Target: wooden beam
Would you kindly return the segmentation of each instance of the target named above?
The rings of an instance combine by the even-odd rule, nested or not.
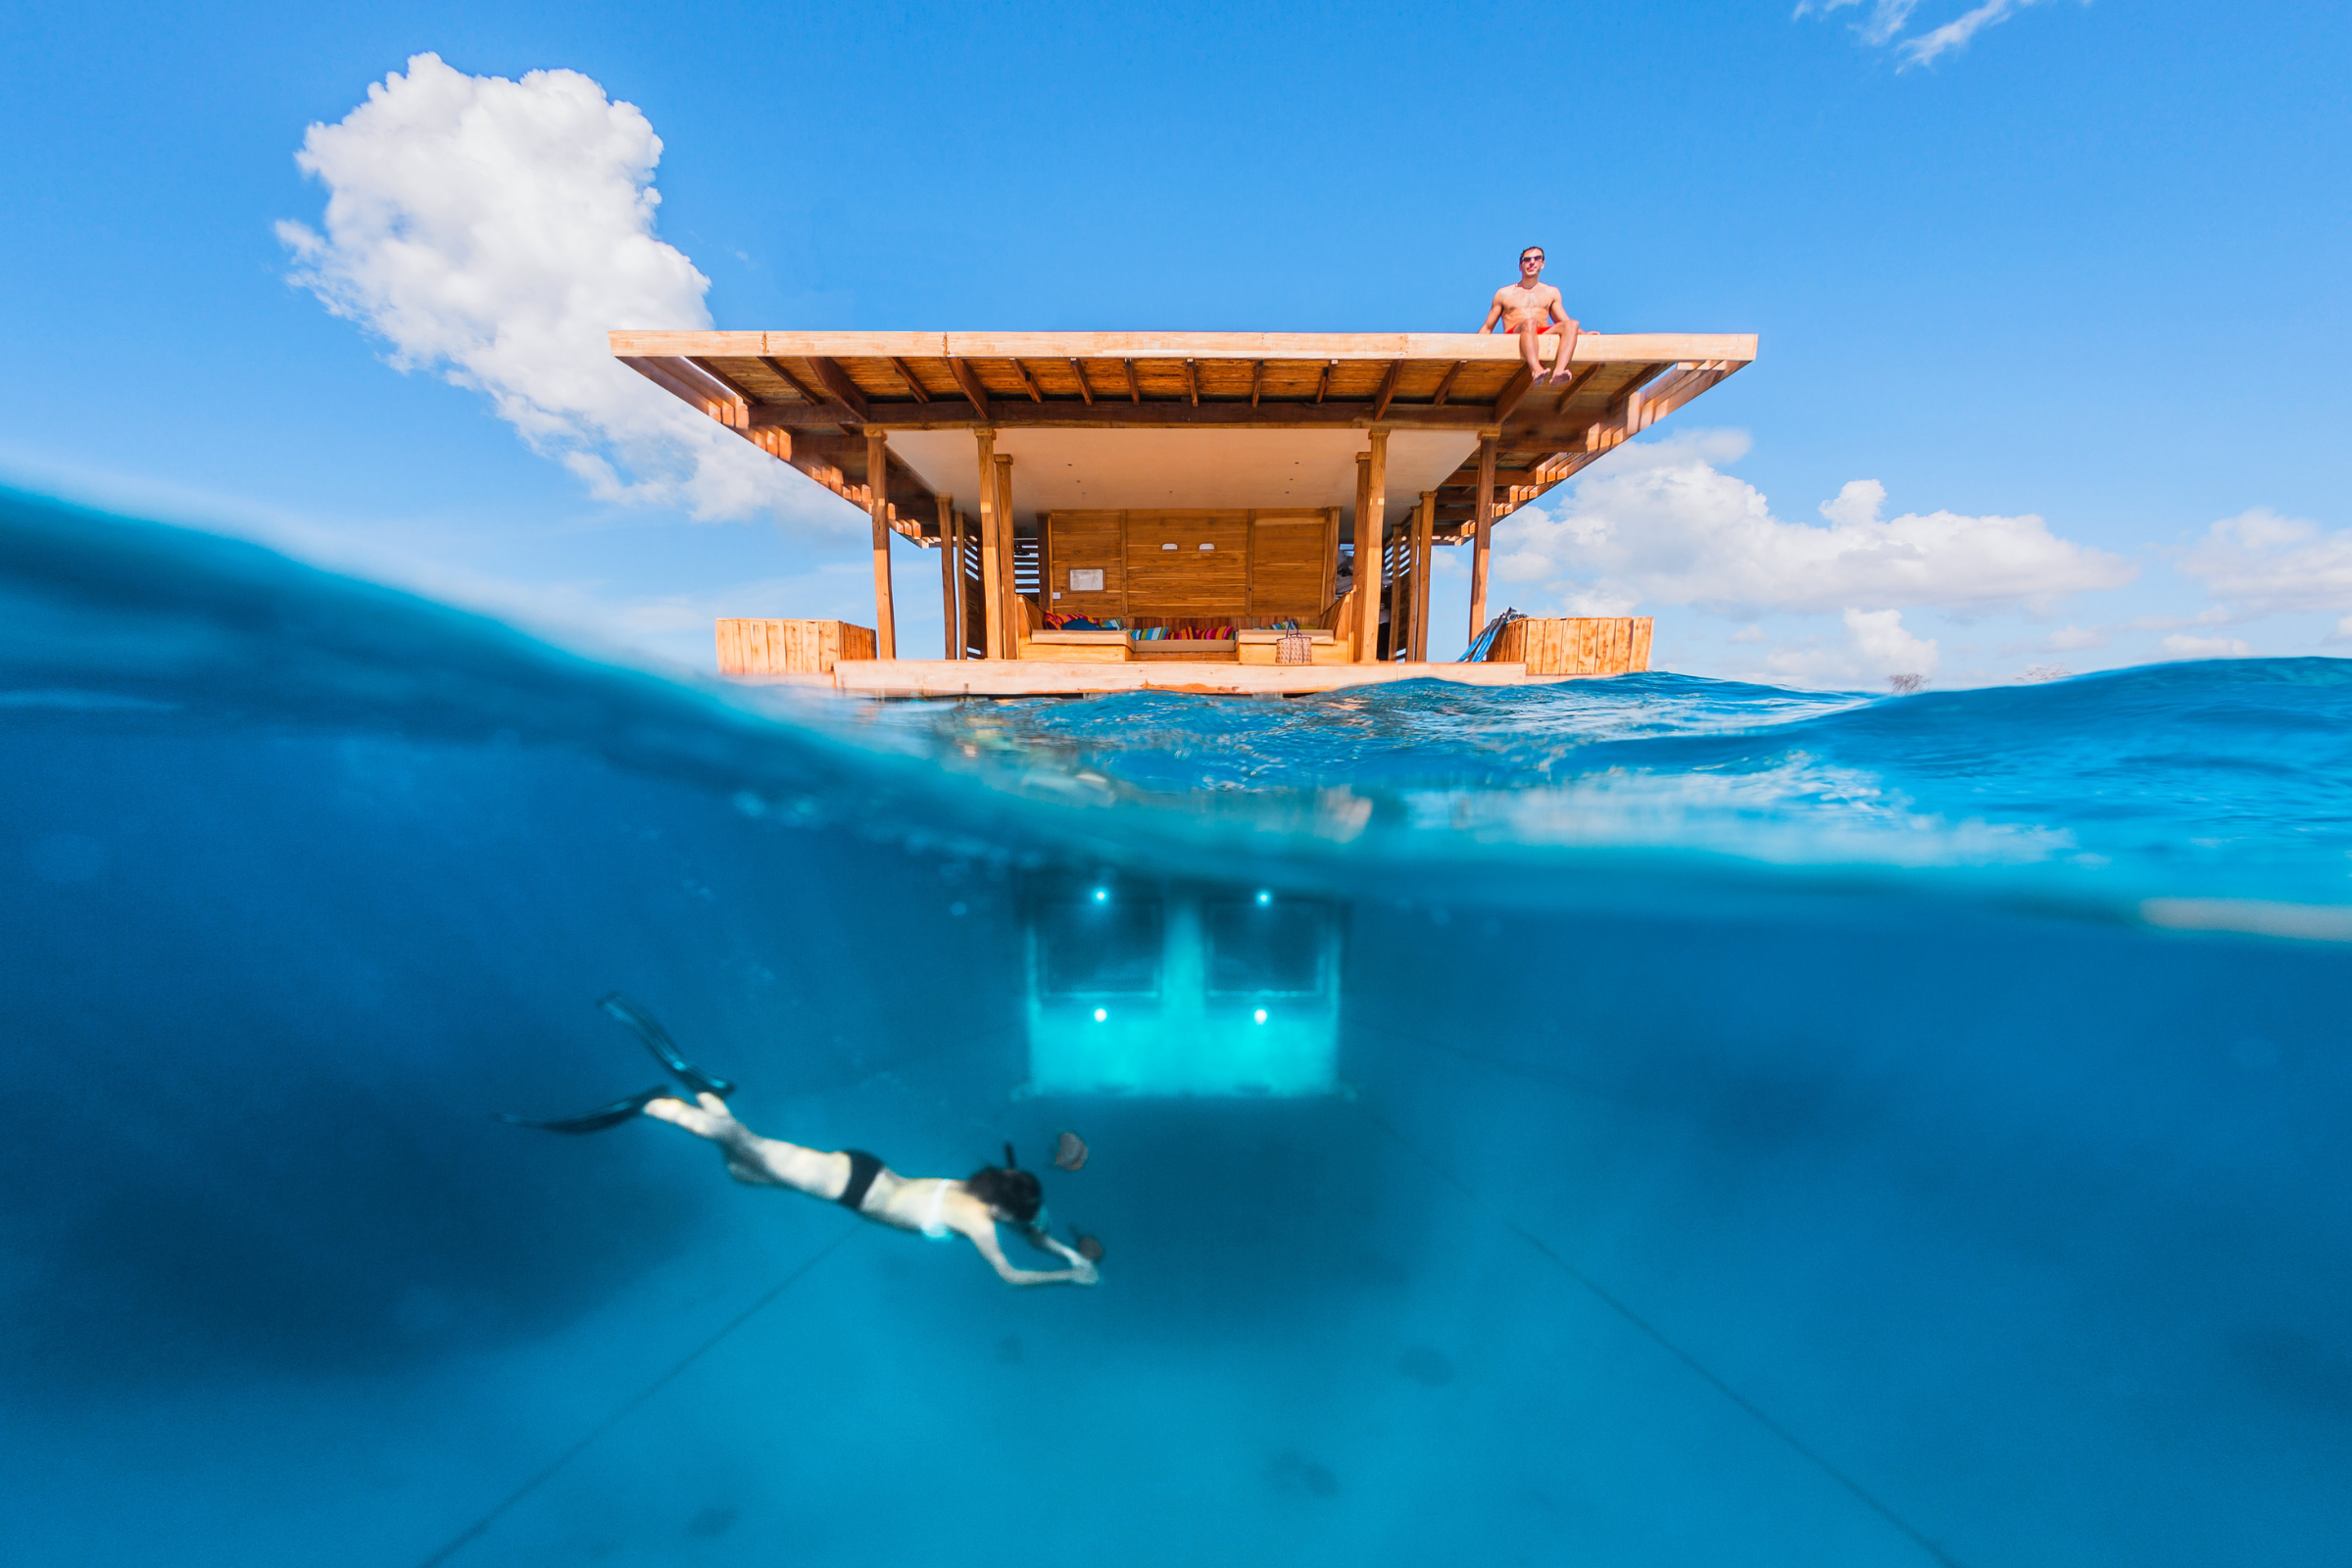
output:
[[[984,625],[984,656],[992,661],[1005,658],[1002,601],[995,589],[1001,546],[1001,510],[996,479],[995,429],[983,426],[976,431],[980,492],[980,557]]]
[[[1532,375],[1523,364],[1501,390],[1489,416],[1489,421],[1498,424],[1507,419],[1533,386]]]
[[[792,370],[779,359],[761,356],[759,360],[789,386],[798,395],[813,408],[844,418],[855,418],[850,411],[810,385]],[[760,409],[777,407],[773,405],[759,405],[754,410],[754,425],[760,423]]]
[[[1139,382],[1133,360],[1129,358],[1123,358],[1120,362],[1123,368],[1126,381],[1133,403],[1140,405],[1142,401]]]
[[[1404,361],[1391,361],[1376,395],[1372,416],[1376,420],[1385,416],[1392,401]]]
[[[1418,510],[1413,571],[1413,623],[1409,657],[1416,662],[1427,661],[1432,568],[1432,553],[1437,494],[1433,491],[1422,491]]]
[[[1094,406],[1094,395],[1085,370],[1085,361],[1071,357],[1068,362],[1074,371],[1082,396],[1089,407]]]
[[[1033,375],[1018,358],[1009,361],[1034,403],[1042,404],[1045,400],[1044,395]]]
[[[939,527],[943,601],[943,656],[950,661],[962,659],[964,643],[961,624],[961,558],[952,495],[941,494],[936,498]]]
[[[628,358],[621,362],[653,383],[700,412],[724,423],[732,422],[720,416],[726,404],[712,390],[695,385],[679,374],[647,358]]]
[[[930,395],[902,357],[889,357],[889,363],[898,373],[913,397],[919,402],[929,402]]]
[[[1254,408],[1258,407],[1261,392],[1264,368],[1264,361],[1252,361],[1251,372],[1250,406]]]
[[[1456,359],[1445,374],[1436,390],[1432,400],[1432,407],[1440,407],[1444,406],[1457,377],[1468,362]]]
[[[998,452],[994,458],[1001,539],[999,562],[1002,579],[995,587],[1002,600],[1002,613],[1007,658],[1017,658],[1027,629],[1022,608],[1016,593],[1017,533],[1012,507],[1012,455]]]
[[[1366,607],[1370,606],[1369,617],[1376,622],[1380,581],[1376,541],[1370,532],[1370,455],[1368,451],[1357,454],[1352,564],[1353,628],[1348,654],[1350,662],[1361,662],[1363,626],[1368,617]]]
[[[890,549],[891,522],[888,496],[887,434],[879,428],[867,430],[867,466],[875,596],[875,623],[877,659],[895,660],[896,654]]]
[[[1327,361],[1320,372],[1315,400],[1316,405],[1323,405],[1329,386],[1331,371],[1337,361]]]
[[[978,418],[985,420],[991,418],[991,407],[988,394],[971,367],[962,359],[951,359],[949,363],[952,375],[963,390],[971,409]]]
[[[1468,636],[1473,642],[1484,628],[1489,560],[1493,522],[1496,462],[1497,436],[1488,433],[1479,440],[1478,473],[1472,521],[1473,543]]]
[[[810,358],[810,364],[820,382],[833,399],[851,411],[861,421],[867,417],[867,399],[836,360],[820,356]]]
[[[1198,408],[1200,401],[1200,391],[1196,366],[1193,360],[1188,359],[1183,362],[1191,406]]]
[[[898,356],[916,362],[945,358],[1162,358],[1383,361],[1395,359],[1506,364],[1519,358],[1515,335],[1464,333],[1046,332],[696,331],[625,330],[607,334],[614,355],[689,355],[730,360],[767,355],[855,359]],[[1603,360],[1661,362],[1756,359],[1755,334],[1657,333],[1643,334],[1580,334],[1576,363]]]
[[[1378,614],[1379,599],[1380,542],[1385,536],[1385,487],[1387,480],[1388,429],[1375,427],[1367,433],[1369,455],[1367,488],[1367,508],[1371,516],[1358,519],[1358,540],[1363,540],[1368,533],[1373,545],[1373,591],[1359,629],[1360,659],[1367,663],[1377,659]]]
[[[736,400],[747,407],[760,400],[729,376],[701,358],[691,357],[682,357],[684,363],[722,388]]]
[[[1439,408],[1419,403],[1393,403],[1385,418],[1375,421],[1370,401],[1292,402],[1267,399],[1254,408],[1245,400],[1206,400],[1196,407],[1186,400],[1121,403],[1105,399],[1091,406],[1074,397],[1051,399],[1044,403],[992,404],[984,412],[964,399],[936,397],[927,405],[906,400],[871,403],[863,419],[845,409],[794,404],[755,404],[749,414],[751,428],[778,426],[800,428],[848,422],[880,424],[893,430],[945,429],[991,424],[1003,427],[1173,427],[1331,428],[1384,423],[1393,427],[1469,432],[1494,424],[1493,410],[1467,402]]]

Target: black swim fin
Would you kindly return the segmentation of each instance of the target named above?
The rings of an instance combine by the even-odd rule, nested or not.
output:
[[[557,1119],[537,1119],[521,1117],[507,1113],[496,1113],[499,1119],[510,1124],[545,1129],[569,1134],[584,1134],[604,1130],[635,1118],[652,1100],[677,1097],[665,1086],[658,1086],[575,1117]]]
[[[658,1021],[619,994],[614,992],[601,999],[598,1004],[601,1009],[632,1030],[666,1068],[693,1092],[713,1094],[724,1101],[738,1087],[730,1081],[707,1073],[685,1060],[672,1040]]]

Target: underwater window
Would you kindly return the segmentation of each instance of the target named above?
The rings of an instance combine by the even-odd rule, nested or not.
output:
[[[1162,908],[1156,900],[1092,901],[1037,906],[1032,925],[1036,944],[1038,992],[1045,997],[1117,996],[1153,995],[1159,989],[1162,947]]]
[[[1323,989],[1323,959],[1331,918],[1327,906],[1314,903],[1252,900],[1203,904],[1201,910],[1202,931],[1207,940],[1207,991],[1212,995],[1308,995]]]

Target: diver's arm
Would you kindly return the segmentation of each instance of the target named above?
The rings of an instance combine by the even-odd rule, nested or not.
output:
[[[1006,1283],[1022,1287],[1062,1283],[1091,1286],[1099,1282],[1099,1274],[1093,1263],[1049,1237],[1046,1244],[1075,1264],[1071,1269],[1055,1271],[1034,1271],[1015,1268],[1006,1259],[999,1241],[993,1220],[984,1229],[958,1227]]]

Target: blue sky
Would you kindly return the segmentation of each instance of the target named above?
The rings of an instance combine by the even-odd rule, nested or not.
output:
[[[512,210],[551,170],[627,195],[626,153],[539,148],[544,166],[468,163],[463,114],[436,131],[410,57],[430,53],[482,115],[531,114],[560,70],[638,112],[660,143],[654,233],[710,281],[699,306],[721,327],[1469,329],[1523,243],[1544,243],[1573,312],[1597,330],[1758,331],[1760,362],[1498,532],[1497,598],[1527,610],[1637,610],[1659,616],[1659,662],[1695,672],[1869,686],[1908,671],[1953,686],[2194,655],[2352,653],[2352,457],[2346,439],[2349,23],[2341,7],[2062,0],[1864,0],[1799,9],[1783,1],[1663,7],[776,7],[716,13],[600,6],[10,8],[0,82],[8,222],[0,228],[0,478],[266,539],[306,556],[562,631],[707,666],[715,613],[869,614],[860,516],[793,475],[708,477],[708,459],[611,414],[600,390],[515,416],[433,346],[464,339],[465,321],[370,316],[402,296],[386,251],[327,224],[329,187],[392,210],[425,190],[532,237]],[[441,292],[534,301],[556,279],[612,288],[619,221],[563,217],[539,256],[439,254]],[[352,131],[333,179],[296,167],[308,127],[341,123],[396,72],[403,116]],[[902,552],[903,648],[936,645],[935,556]],[[578,351],[551,341],[498,362],[535,399]],[[292,222],[318,236],[344,283],[306,287]],[[1435,621],[1438,654],[1459,646],[1463,579],[1451,573]]]

